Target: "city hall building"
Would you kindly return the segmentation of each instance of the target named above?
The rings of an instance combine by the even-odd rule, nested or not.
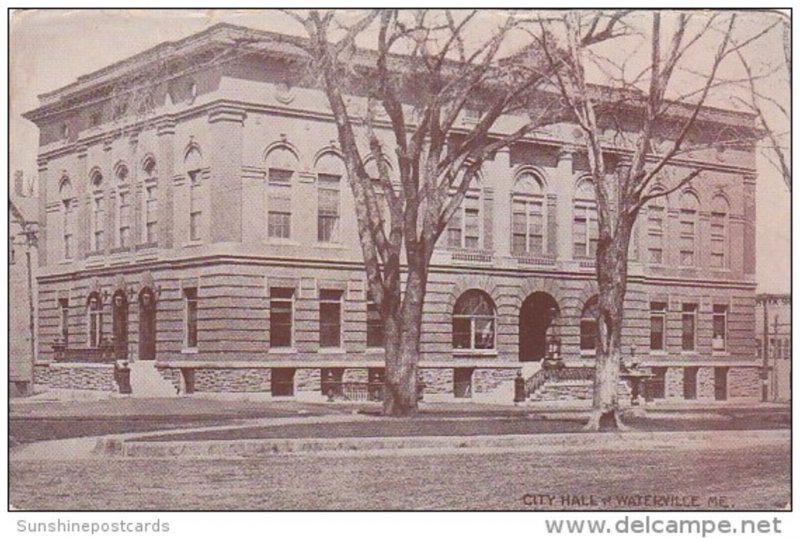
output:
[[[133,393],[257,393],[274,397],[324,399],[336,385],[336,397],[370,397],[357,389],[383,380],[382,323],[366,289],[352,196],[327,100],[319,88],[300,83],[293,51],[269,33],[220,24],[183,40],[164,44],[84,76],[68,86],[40,96],[40,107],[24,116],[40,127],[39,169],[40,173],[37,384],[58,388],[116,391],[115,361],[131,363]],[[586,160],[572,125],[555,125],[494,154],[443,235],[432,261],[422,332],[420,374],[425,400],[511,401],[518,371],[528,379],[531,399],[587,398],[592,376],[575,375],[535,382],[544,356],[563,360],[568,372],[590,372],[594,361],[596,209]],[[702,180],[649,206],[641,214],[631,246],[624,343],[625,356],[652,372],[649,398],[716,400],[760,398],[759,362],[754,347],[755,161],[752,149],[698,150],[679,164],[707,169]],[[702,113],[702,133],[753,127],[751,116],[710,108]],[[120,100],[120,83],[149,77],[157,81],[146,99]],[[267,44],[256,53],[224,55],[225,51],[256,34]],[[630,150],[613,147],[609,137],[608,163],[623,163]],[[465,132],[477,122],[478,112],[467,110],[455,127]],[[354,117],[367,106],[364,96],[350,96]],[[130,109],[146,100],[147,114]],[[378,115],[379,127],[389,133],[386,118]],[[500,118],[498,132],[508,127],[508,118]]]

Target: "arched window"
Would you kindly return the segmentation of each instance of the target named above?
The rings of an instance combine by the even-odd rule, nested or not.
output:
[[[664,243],[666,219],[666,211],[664,203],[665,198],[657,198],[648,203],[647,212],[647,235],[648,263],[660,265],[664,263]]]
[[[184,160],[184,165],[189,181],[189,241],[200,241],[202,237],[203,202],[202,189],[202,174],[203,162],[201,153],[198,147],[192,145],[186,153]]]
[[[269,238],[289,239],[291,235],[292,207],[292,183],[299,164],[296,155],[286,147],[277,147],[269,152],[266,159],[267,171],[267,234]]]
[[[598,226],[594,187],[590,179],[582,179],[577,187],[574,200],[573,229],[573,254],[575,259],[588,258],[593,258],[596,252],[598,236]]]
[[[728,222],[729,208],[727,200],[722,196],[718,195],[713,198],[711,206],[710,237],[711,242],[710,263],[711,267],[721,269],[727,266],[726,246],[727,244]]]
[[[144,226],[142,228],[142,237],[141,239],[144,244],[155,244],[157,240],[158,216],[158,194],[156,160],[151,156],[146,156],[141,167],[144,174],[144,182],[142,192],[142,202]]]
[[[596,295],[586,301],[581,313],[580,328],[580,348],[581,354],[595,354],[597,345],[597,319],[599,311],[598,308],[598,299]]]
[[[512,253],[527,255],[542,255],[545,251],[546,226],[545,205],[543,183],[542,178],[530,171],[519,175],[515,183],[512,195]]]
[[[453,349],[479,350],[495,349],[495,306],[490,296],[482,291],[473,289],[467,291],[461,295],[454,306],[453,317]]]
[[[89,295],[87,302],[87,337],[88,347],[96,348],[101,344],[103,337],[103,307],[101,298],[99,293],[94,292]]]
[[[475,177],[472,181],[470,188],[465,195],[460,207],[453,215],[447,226],[447,247],[452,248],[460,248],[474,250],[482,249],[481,234],[481,187],[479,179]]]
[[[103,189],[103,175],[98,169],[92,173],[90,182],[93,190],[92,199],[91,228],[92,252],[101,252],[105,247],[105,221],[106,217],[105,200]]]
[[[680,265],[686,267],[691,267],[696,265],[696,245],[697,223],[697,216],[699,208],[699,201],[693,193],[687,191],[682,194],[680,201],[679,244],[679,254]]]
[[[340,241],[340,226],[341,202],[340,198],[341,180],[345,173],[344,164],[339,156],[333,153],[326,153],[316,161],[318,201],[318,242],[323,243],[336,243]]]
[[[62,215],[62,254],[64,260],[71,260],[74,255],[74,233],[76,224],[75,217],[77,204],[71,183],[68,177],[64,176],[61,180],[59,187],[59,197],[61,201]]]
[[[131,239],[130,235],[131,223],[130,189],[127,183],[129,176],[129,172],[127,166],[123,164],[118,164],[115,170],[115,176],[117,181],[116,190],[116,210],[115,215],[117,228],[116,239],[117,248],[126,248],[130,247]]]

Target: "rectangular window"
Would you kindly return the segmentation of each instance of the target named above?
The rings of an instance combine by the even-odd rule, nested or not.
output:
[[[291,235],[291,180],[294,173],[290,170],[270,168],[268,172],[268,237],[273,238],[289,239]]]
[[[710,262],[712,268],[724,268],[725,264],[725,255],[724,251],[725,235],[725,225],[724,227],[725,214],[715,213],[711,213],[711,257]]]
[[[122,248],[130,246],[130,211],[129,194],[125,192],[118,193],[119,213],[118,246]]]
[[[544,252],[544,225],[543,204],[541,200],[534,199],[513,200],[512,227],[512,251],[516,254],[530,254],[539,255]]]
[[[372,299],[371,294],[368,294],[367,299],[367,348],[384,348],[384,334],[383,323],[378,306]]]
[[[683,393],[684,399],[693,400],[697,398],[697,380],[699,368],[697,367],[687,367],[683,369]]]
[[[727,400],[728,390],[728,367],[714,367],[715,386],[715,399],[719,401]]]
[[[63,203],[64,214],[63,225],[63,252],[65,261],[73,258],[73,241],[74,219],[74,209],[72,200],[65,200]]]
[[[453,372],[454,374],[454,380],[453,387],[454,397],[459,398],[470,398],[472,394],[472,390],[471,392],[473,368],[454,368]]]
[[[336,243],[339,239],[340,195],[339,187],[340,176],[328,174],[319,174],[318,179],[318,241],[324,243]]]
[[[272,396],[293,396],[294,392],[294,382],[295,368],[271,368],[271,392]]]
[[[198,303],[197,288],[184,288],[185,312],[185,346],[189,349],[196,349],[198,342],[197,312],[198,308]]]
[[[593,319],[582,319],[580,322],[580,351],[596,351],[597,329],[597,322]]]
[[[103,338],[103,320],[102,305],[96,295],[89,299],[88,312],[88,337],[89,347],[94,348],[98,348]]]
[[[341,347],[341,325],[342,291],[338,290],[320,290],[320,347],[325,348],[337,348]]]
[[[679,234],[679,240],[680,262],[681,266],[691,267],[695,265],[695,226],[696,212],[693,210],[682,209],[680,213]]]
[[[481,229],[480,220],[480,197],[473,195],[468,195],[464,199],[460,208],[454,213],[449,222],[447,228],[447,246],[450,248],[462,248],[476,250],[481,248],[481,242],[480,233]]]
[[[650,350],[665,350],[666,307],[666,303],[662,302],[650,302]]]
[[[158,208],[157,191],[157,186],[153,185],[145,188],[145,220],[144,241],[149,244],[157,241]]]
[[[761,339],[757,338],[755,339],[756,357],[758,358],[762,358],[762,344]]]
[[[651,369],[653,377],[646,382],[646,400],[660,399],[664,399],[666,391],[665,386],[667,367],[653,367]]]
[[[62,343],[67,347],[69,343],[69,306],[68,299],[64,298],[58,299],[60,318],[60,334]]]
[[[691,351],[695,350],[695,344],[696,340],[695,336],[696,330],[697,304],[682,304],[682,350],[687,351]]]
[[[596,208],[592,205],[577,204],[574,209],[573,226],[573,254],[575,258],[593,258],[596,253],[598,234],[598,226]]]
[[[727,305],[713,305],[713,326],[712,349],[714,351],[725,351],[727,348],[727,313],[728,309]]]
[[[664,217],[664,207],[652,206],[648,208],[648,221],[647,225],[649,246],[649,262],[653,264],[663,264],[663,239]]]
[[[189,172],[190,182],[190,204],[189,227],[189,235],[191,241],[199,241],[201,237],[202,202],[201,197],[201,174],[199,170]]]
[[[292,346],[293,307],[294,289],[290,288],[270,288],[270,348],[287,348]]]
[[[105,208],[104,199],[102,196],[94,197],[93,212],[93,218],[92,222],[93,228],[93,251],[97,252],[104,249]]]

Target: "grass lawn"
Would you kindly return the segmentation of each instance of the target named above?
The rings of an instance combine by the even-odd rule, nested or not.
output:
[[[528,510],[522,499],[526,494],[573,495],[696,495],[704,509],[711,496],[725,495],[733,509],[782,509],[790,499],[790,459],[788,439],[747,448],[732,446],[710,446],[702,450],[677,449],[640,451],[592,450],[564,453],[452,453],[417,455],[361,455],[357,453],[316,455],[279,455],[260,458],[207,460],[98,458],[94,460],[25,462],[10,460],[10,502],[18,509],[89,510],[176,510],[399,509],[433,509]],[[559,510],[571,508],[558,504],[551,508]],[[612,505],[612,509],[632,509]]]

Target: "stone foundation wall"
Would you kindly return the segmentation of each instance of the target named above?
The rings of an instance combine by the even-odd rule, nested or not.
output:
[[[529,401],[540,402],[563,402],[581,400],[591,400],[593,396],[593,381],[588,381],[579,380],[575,381],[548,381],[534,394],[530,397]],[[618,395],[620,402],[624,406],[630,402],[631,395],[630,388],[626,382],[620,382],[618,386]]]
[[[312,369],[308,368],[300,368],[295,371],[294,382],[295,392],[313,392],[321,395],[321,370],[317,368]],[[343,377],[346,372],[343,372]]]
[[[728,399],[744,399],[756,401],[760,401],[761,397],[761,384],[759,368],[755,367],[750,368],[743,367],[739,368],[730,368],[728,375]]]
[[[48,388],[56,389],[93,390],[97,391],[116,392],[117,388],[114,378],[114,364],[53,363],[48,365],[36,365],[34,369],[34,384],[47,386]]]
[[[683,367],[671,367],[667,369],[665,376],[665,399],[683,399],[684,395],[683,378]]]
[[[177,389],[181,389],[181,382],[182,374],[180,368],[167,368],[159,367],[157,370],[161,377],[165,379],[171,383]]]
[[[195,368],[194,373],[194,392],[270,392],[271,370],[267,368]]]
[[[368,368],[347,368],[343,370],[342,382],[355,382],[364,383],[368,382]]]
[[[453,386],[454,374],[452,368],[426,368],[420,370],[420,377],[424,387],[423,394],[453,394]]]
[[[516,376],[518,369],[514,368],[510,369],[497,369],[479,368],[474,370],[473,375],[473,394],[481,394],[490,393],[499,389],[503,383],[513,382]]]
[[[715,397],[715,388],[714,367],[700,367],[697,374],[697,397],[701,400],[713,400]]]

